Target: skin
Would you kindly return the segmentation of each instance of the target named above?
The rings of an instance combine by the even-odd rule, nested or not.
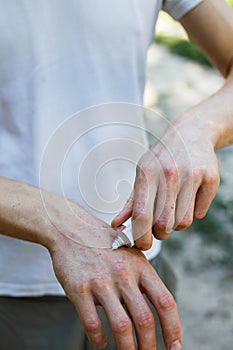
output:
[[[189,12],[181,19],[181,23],[186,30],[192,40],[205,54],[226,79],[221,89],[207,99],[187,111],[173,120],[159,141],[154,144],[148,152],[143,155],[138,164],[136,171],[136,175],[133,192],[122,211],[112,222],[112,227],[116,227],[132,216],[132,224],[136,247],[145,250],[151,247],[152,239],[152,234],[157,238],[162,240],[167,239],[172,230],[182,230],[190,226],[194,219],[200,219],[204,217],[218,189],[220,179],[218,162],[216,156],[215,151],[233,143],[233,101],[232,97],[233,85],[233,11],[224,0],[206,0]]]
[[[139,250],[135,248],[129,249],[122,248],[114,252],[109,248],[116,233],[108,225],[93,217],[75,203],[69,202],[72,211],[68,210],[62,198],[45,192],[47,212],[42,202],[39,190],[22,183],[0,177],[0,232],[6,235],[40,244],[47,248],[52,258],[55,273],[70,300],[74,303],[88,337],[92,343],[101,348],[107,343],[94,305],[101,304],[104,308],[109,320],[118,349],[135,349],[132,333],[132,324],[135,328],[139,350],[156,349],[155,330],[154,319],[142,296],[143,291],[148,296],[158,313],[167,349],[180,349],[181,332],[176,303],[155,272]],[[150,152],[144,155],[138,165],[134,191],[125,209],[113,222],[113,226],[118,226],[130,216],[138,220],[138,225],[133,224],[134,235],[147,233],[136,241],[136,245],[147,250],[151,244],[152,228],[157,238],[165,239],[172,228],[181,229],[190,225],[194,217],[203,217],[217,189],[219,181],[218,166],[214,150],[232,143],[233,130],[231,97],[233,74],[231,68],[233,54],[232,25],[232,13],[221,0],[210,1],[206,0],[185,16],[181,22],[188,32],[193,41],[197,43],[227,79],[223,88],[208,100],[176,119],[164,135],[161,141],[153,146]],[[192,161],[192,169],[186,167],[182,152],[184,142]],[[125,312],[122,303],[127,307],[130,317]],[[217,24],[217,35],[212,35]],[[190,205],[184,207],[183,202]],[[150,196],[144,196],[149,191]],[[172,348],[173,343],[178,346]]]
[[[89,340],[98,347],[104,347],[107,342],[99,317],[96,310],[96,305],[102,305],[106,313],[118,349],[123,350],[127,349],[131,350],[135,349],[132,327],[136,330],[138,350],[156,350],[155,325],[153,316],[142,294],[145,293],[158,313],[167,349],[171,349],[173,343],[178,341],[177,349],[181,348],[181,330],[177,308],[174,299],[144,256],[137,248],[124,248],[114,251],[110,248],[116,233],[109,225],[91,215],[76,203],[66,200],[62,197],[43,191],[23,183],[0,177],[0,232],[11,237],[33,242],[41,245],[47,248],[51,256],[56,277],[64,289],[66,294],[76,309]],[[124,309],[123,304],[127,307],[128,315]]]

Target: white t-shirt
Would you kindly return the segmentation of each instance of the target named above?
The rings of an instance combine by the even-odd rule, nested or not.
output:
[[[0,0],[1,9],[0,13],[0,175],[19,180],[65,195],[75,200],[99,217],[109,222],[121,208],[130,193],[135,174],[135,166],[142,152],[147,146],[144,133],[142,101],[145,81],[146,59],[147,50],[153,39],[158,12],[163,8],[178,19],[202,0],[121,0],[113,2],[106,0],[70,0],[6,1]],[[38,245],[0,235],[0,294],[13,296],[55,294],[64,294],[54,275],[50,258],[46,249]],[[54,156],[49,167],[42,161],[42,169],[40,163],[44,147],[48,144],[45,153],[53,148],[52,141],[55,140]],[[147,256],[153,257],[160,249],[160,242],[156,241]],[[58,175],[56,165],[60,160],[55,157],[60,154],[64,156]],[[42,181],[40,185],[39,178],[40,174]]]

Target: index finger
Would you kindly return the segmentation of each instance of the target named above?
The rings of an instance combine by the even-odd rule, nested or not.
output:
[[[132,191],[129,198],[128,199],[124,206],[124,207],[118,215],[112,220],[111,225],[112,228],[116,228],[123,224],[126,220],[130,218],[132,214],[133,202],[134,196],[134,192]]]
[[[147,250],[151,247],[152,241],[152,230],[154,214],[154,204],[157,191],[157,185],[156,166],[155,157],[150,155],[145,155],[143,159],[142,165],[139,164],[137,168],[136,177],[134,187],[134,195],[132,215],[132,225],[133,233],[135,240],[135,244],[139,249],[143,250]]]

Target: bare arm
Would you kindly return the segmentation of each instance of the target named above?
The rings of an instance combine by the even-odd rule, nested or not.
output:
[[[46,213],[39,190],[22,182],[10,180],[0,176],[0,233],[6,235],[16,238],[41,244],[48,247],[53,242],[53,234],[54,228]],[[57,197],[51,195],[51,201]]]
[[[205,0],[184,16],[181,20],[190,37],[202,50],[224,76],[226,80],[222,88],[212,96],[195,106],[176,118],[167,129],[159,142],[155,143],[147,153],[143,155],[138,165],[133,193],[122,212],[112,222],[113,227],[118,226],[131,216],[133,220],[132,226],[137,247],[145,250],[150,247],[152,240],[152,233],[159,239],[166,239],[172,230],[181,230],[191,225],[194,218],[199,219],[204,217],[217,191],[219,183],[219,172],[217,159],[214,151],[233,143],[233,11],[224,0]]]
[[[225,0],[206,0],[192,12],[190,12],[181,19],[181,23],[187,32],[190,38],[202,51],[210,61],[221,73],[226,79],[225,83],[221,89],[215,94],[195,108],[193,112],[202,113],[201,117],[211,128],[210,132],[212,133],[211,138],[215,149],[222,148],[233,143],[233,9],[227,4]]]
[[[191,41],[201,49],[201,50],[212,63],[221,73],[225,78],[229,74],[231,66],[233,62],[233,43],[232,39],[233,25],[233,10],[225,0],[205,0],[198,6],[181,18],[181,23],[188,34]]]
[[[29,185],[19,181],[10,180],[0,176],[0,232],[11,237],[33,242],[38,243],[49,249],[64,235],[69,238],[73,238],[74,230],[76,234],[75,240],[80,243],[87,246],[104,247],[110,247],[112,240],[116,233],[112,231],[110,236],[103,234],[101,237],[101,243],[98,243],[99,239],[99,235],[93,234],[88,234],[86,227],[94,229],[99,229],[104,233],[108,225],[102,221],[95,218],[75,202],[70,201],[65,198]],[[85,230],[85,234],[83,234],[82,230]]]
[[[54,270],[58,280],[63,287],[68,297],[75,306],[89,340],[97,347],[104,347],[107,341],[95,305],[102,305],[107,316],[118,350],[135,350],[132,326],[136,329],[138,348],[143,350],[156,348],[155,329],[154,318],[142,294],[145,293],[158,313],[163,331],[165,343],[168,349],[175,340],[181,342],[181,331],[176,303],[154,270],[139,250],[123,248],[117,251],[110,250],[112,241],[116,235],[115,231],[102,221],[92,216],[74,202],[68,201],[63,198],[44,191],[42,192],[43,200],[39,189],[19,182],[0,177],[0,232],[9,236],[40,244],[47,248],[52,258]],[[130,316],[126,312],[122,304],[124,303]]]

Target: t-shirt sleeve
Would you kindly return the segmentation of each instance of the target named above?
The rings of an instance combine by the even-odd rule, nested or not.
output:
[[[166,0],[164,1],[163,2],[163,10],[169,13],[174,19],[178,20],[189,11],[203,1],[204,0]]]

